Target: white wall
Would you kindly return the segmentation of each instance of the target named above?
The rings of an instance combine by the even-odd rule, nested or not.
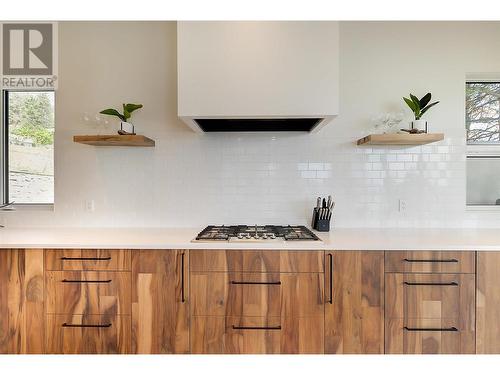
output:
[[[201,226],[212,223],[307,223],[316,195],[332,193],[337,201],[334,225],[346,227],[427,227],[500,225],[500,215],[495,213],[466,213],[465,205],[464,80],[467,72],[500,72],[500,23],[436,23],[342,22],[340,29],[340,116],[318,134],[195,134],[176,117],[176,23],[65,23],[60,24],[60,82],[56,105],[56,212],[3,213],[8,225],[107,226]],[[428,113],[431,130],[446,133],[446,140],[429,146],[408,148],[358,147],[353,144],[356,139],[370,132],[370,119],[381,112],[405,110],[401,97],[411,91],[419,96],[429,91],[442,102]],[[156,140],[156,148],[98,148],[72,143],[72,135],[96,132],[81,120],[84,112],[95,113],[102,108],[119,105],[125,101],[144,103],[144,109],[134,117],[139,131]],[[95,213],[84,212],[85,199],[95,199]],[[407,200],[407,211],[402,214],[397,211],[399,198]]]

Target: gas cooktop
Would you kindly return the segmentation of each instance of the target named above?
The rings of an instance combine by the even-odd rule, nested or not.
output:
[[[195,242],[210,242],[217,241],[240,242],[281,241],[321,241],[313,232],[304,226],[298,226],[256,225],[255,226],[241,225],[223,226],[208,226],[196,236]]]

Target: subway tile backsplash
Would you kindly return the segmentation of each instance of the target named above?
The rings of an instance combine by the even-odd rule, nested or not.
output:
[[[95,155],[101,165],[117,165],[123,160],[124,154],[133,159],[133,171],[128,168],[117,168],[112,175],[101,174],[106,192],[96,202],[96,212],[72,216],[71,224],[86,226],[203,226],[210,223],[219,224],[289,223],[308,224],[316,197],[332,194],[336,202],[333,227],[445,227],[476,226],[482,222],[465,211],[465,147],[463,139],[448,137],[442,142],[425,146],[411,147],[355,146],[355,137],[339,137],[333,126],[317,134],[238,134],[196,135],[191,133],[158,142],[153,153],[127,149],[120,153],[96,149],[84,150]],[[55,216],[62,221],[68,214],[63,211]],[[406,208],[400,211],[399,200],[404,200]],[[120,185],[128,188],[121,192]],[[113,213],[111,222],[109,212]]]
[[[499,41],[496,33],[486,34],[469,23],[463,23],[451,30],[449,24],[427,23],[425,29],[435,37],[431,45],[424,39],[408,43],[423,27],[417,23],[408,23],[394,31],[395,23],[376,22],[372,23],[341,22],[340,39],[339,116],[316,134],[269,133],[195,134],[177,118],[177,90],[176,23],[128,24],[110,23],[106,26],[114,31],[109,38],[94,24],[69,22],[60,24],[59,68],[61,77],[56,97],[56,119],[55,208],[53,212],[23,211],[2,213],[0,217],[9,226],[201,227],[208,224],[263,223],[286,223],[309,224],[316,196],[332,194],[337,202],[332,227],[500,227],[500,212],[466,211],[466,185],[464,83],[466,72],[500,72],[500,51],[490,47]],[[426,114],[431,131],[445,133],[445,141],[416,147],[355,146],[357,139],[375,131],[370,119],[379,113],[404,111],[408,116],[400,126],[408,127],[409,112],[400,98],[411,90],[420,93],[429,91],[441,103]],[[115,133],[117,126],[90,128],[80,121],[83,112],[96,113],[105,106],[120,104],[122,100],[139,100],[145,107],[133,118],[139,132],[155,139],[155,148],[98,148],[76,144],[71,141],[74,134]],[[113,42],[124,34],[134,41],[134,54],[118,61],[123,45]],[[430,62],[415,53],[415,42],[433,57]],[[95,212],[86,212],[84,202],[89,199],[95,200]],[[400,213],[399,200],[404,200],[406,209]],[[125,80],[123,72],[138,72]],[[158,43],[141,43],[145,36]],[[96,43],[87,43],[90,34]]]

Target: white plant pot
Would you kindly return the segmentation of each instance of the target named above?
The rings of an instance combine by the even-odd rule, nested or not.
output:
[[[427,132],[427,121],[425,120],[421,120],[413,120],[411,123],[411,129],[418,129],[416,130]]]

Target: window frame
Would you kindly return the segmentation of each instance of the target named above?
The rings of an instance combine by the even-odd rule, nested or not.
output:
[[[500,141],[495,143],[491,142],[482,142],[468,143],[467,125],[465,115],[464,118],[464,126],[466,146],[466,163],[468,159],[500,159]],[[464,94],[466,95],[467,84],[500,84],[500,80],[497,74],[495,77],[490,77],[486,78],[480,76],[467,78],[465,81]],[[500,205],[472,204],[467,204],[467,198],[465,202],[467,211],[500,211]],[[467,104],[467,96],[465,98],[465,107]],[[467,163],[466,165],[466,177],[467,175]],[[467,177],[465,183],[467,186]]]
[[[43,89],[32,89],[28,90],[24,89],[1,89],[0,98],[0,122],[0,205],[7,205],[17,210],[54,210],[55,196],[55,175],[54,178],[54,202],[50,203],[23,203],[9,202],[9,132],[8,128],[9,110],[8,101],[10,92],[54,92],[54,138],[55,136],[55,90]],[[55,142],[54,144],[54,164],[55,162]]]

